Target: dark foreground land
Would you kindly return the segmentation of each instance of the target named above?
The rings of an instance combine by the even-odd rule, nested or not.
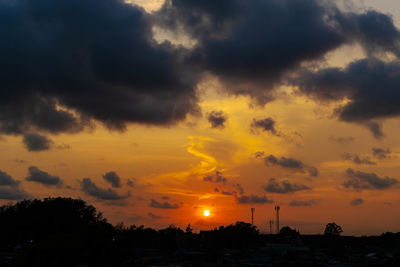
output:
[[[322,235],[302,235],[288,227],[282,228],[279,235],[263,235],[254,227],[247,223],[241,222],[209,231],[193,233],[189,225],[185,231],[173,226],[160,230],[134,226],[126,227],[120,225],[114,226],[108,223],[94,207],[87,205],[84,201],[64,198],[48,198],[50,199],[22,201],[16,204],[0,207],[0,267],[8,266],[120,266],[281,266],[400,266],[400,233],[388,233],[372,237],[362,237],[340,236],[340,232],[332,232]]]

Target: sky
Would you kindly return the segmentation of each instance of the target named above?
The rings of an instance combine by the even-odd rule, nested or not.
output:
[[[384,232],[400,232],[400,178],[400,87],[400,4],[395,0],[336,1],[298,0],[167,0],[68,0],[0,1],[0,53],[0,205],[26,199],[63,196],[82,199],[95,206],[112,224],[139,225],[161,229],[173,224],[185,228],[189,223],[197,231],[240,221],[250,222],[251,208],[255,208],[255,224],[262,232],[269,233],[268,221],[275,219],[274,206],[280,205],[280,225],[293,227],[306,234],[322,233],[327,222],[335,222],[342,226],[345,235],[378,235]],[[209,209],[210,216],[202,215]]]

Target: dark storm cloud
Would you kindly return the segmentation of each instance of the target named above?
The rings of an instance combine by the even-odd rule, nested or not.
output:
[[[279,183],[275,178],[270,178],[267,185],[264,188],[265,191],[271,193],[277,193],[282,194],[293,193],[298,191],[307,190],[311,190],[311,188],[305,185],[301,184],[291,183],[288,181],[283,181]]]
[[[311,97],[324,101],[348,100],[348,102],[336,110],[340,120],[348,122],[353,122],[358,123],[368,128],[377,139],[383,136],[380,123],[375,120],[398,116],[400,115],[400,92],[397,87],[400,82],[400,61],[385,62],[375,58],[356,60],[343,69],[339,68],[328,68],[313,72],[308,71],[304,73],[293,82],[298,85],[301,92]]]
[[[102,176],[104,180],[105,180],[112,185],[112,187],[116,188],[120,188],[121,186],[121,180],[119,176],[118,176],[116,172],[112,171],[111,171],[109,172],[108,172]]]
[[[318,201],[314,199],[310,199],[312,200],[292,200],[289,204],[289,206],[297,207],[301,206],[305,207],[317,205],[318,203]]]
[[[297,170],[295,171],[304,172],[308,172],[310,176],[318,176],[318,170],[316,167],[305,165],[302,161],[292,158],[288,158],[284,157],[278,158],[273,155],[270,155],[266,157],[265,156],[264,161],[267,165],[271,164],[279,166],[283,168]]]
[[[245,1],[239,0],[221,1],[174,0],[167,1],[157,17],[161,20],[163,26],[167,25],[173,29],[179,30],[181,26],[194,38],[198,41],[198,45],[193,53],[191,60],[205,69],[216,74],[229,84],[228,88],[232,92],[238,94],[247,94],[256,97],[258,101],[264,103],[272,99],[267,87],[260,84],[272,85],[279,80],[283,73],[300,65],[301,62],[320,58],[327,52],[341,45],[344,41],[344,37],[329,25],[324,17],[328,15],[328,10],[316,1],[309,0],[293,1],[267,1],[255,0]]]
[[[9,175],[6,172],[0,171],[0,186],[15,186],[19,184],[19,181],[15,180]]]
[[[400,48],[399,43],[400,33],[394,24],[391,16],[372,10],[370,10],[363,14],[345,13],[337,13],[335,18],[344,34],[350,39],[361,44],[367,54],[372,55],[383,52],[391,52],[397,56],[400,56]]]
[[[261,119],[259,120],[255,119],[254,118],[250,128],[255,129],[259,129],[263,131],[270,132],[275,135],[279,135],[276,130],[275,127],[275,121],[271,118],[264,118],[266,119]]]
[[[271,92],[272,87],[279,82],[286,72],[297,69],[302,63],[320,59],[329,52],[345,44],[359,43],[370,56],[382,52],[392,52],[399,56],[399,34],[390,16],[374,11],[370,11],[360,14],[342,11],[337,8],[335,1],[301,0],[226,0],[222,1],[168,0],[157,14],[155,18],[160,27],[166,27],[177,32],[183,30],[196,40],[197,44],[191,56],[190,61],[217,75],[226,83],[229,91],[236,94],[245,94],[255,97],[259,103],[265,103],[273,99]]]
[[[138,123],[158,125],[169,125],[185,119],[188,114],[200,114],[196,88],[201,73],[210,72],[226,83],[229,93],[249,95],[262,104],[272,100],[274,96],[271,90],[289,72],[296,70],[305,63],[321,59],[328,53],[345,44],[360,43],[370,56],[383,52],[391,52],[398,55],[399,33],[389,16],[372,10],[361,14],[340,11],[333,0],[223,0],[219,1],[203,0],[168,0],[159,12],[148,14],[142,8],[116,0],[33,0],[0,1],[0,16],[2,20],[0,27],[0,85],[0,134],[25,134],[32,131],[51,133],[75,133],[92,126],[92,119],[100,121],[111,129],[124,130],[127,123]],[[350,102],[339,111],[341,120],[353,122],[398,115],[397,95],[390,84],[397,84],[394,62],[390,62],[381,74],[389,73],[385,80],[365,72],[375,84],[381,84],[384,92],[378,98],[363,89],[363,94],[352,88],[368,87],[369,83],[357,76],[351,79],[356,85],[349,86],[347,76],[336,70],[346,87],[338,81],[333,82],[339,89],[332,92],[322,89],[328,97],[350,98]],[[197,42],[192,49],[175,46],[168,42],[158,43],[153,39],[153,25],[171,30],[184,31]],[[381,133],[379,124],[364,124],[374,130],[377,137]],[[370,98],[377,100],[369,112],[365,112]]]
[[[215,175],[210,175],[203,178],[203,181],[215,183],[221,183],[226,184],[227,180],[228,182],[227,178],[223,177],[221,172],[217,171],[216,170]]]
[[[207,118],[210,123],[212,128],[225,128],[225,122],[226,122],[228,118],[226,114],[225,114],[221,111],[213,111],[208,114]]]
[[[373,156],[379,159],[389,159],[391,154],[391,153],[390,149],[376,148],[372,148],[372,152]]]
[[[346,176],[350,178],[342,184],[344,187],[360,191],[364,189],[374,189],[381,190],[388,189],[398,184],[399,182],[397,179],[385,176],[386,177],[380,177],[374,173],[367,173],[359,171],[355,171],[350,168],[346,170]]]
[[[362,198],[357,198],[353,199],[350,203],[350,205],[354,206],[358,206],[364,203],[364,202]]]
[[[273,200],[268,199],[264,194],[264,196],[260,196],[252,194],[248,196],[247,195],[243,195],[239,196],[235,195],[234,196],[238,204],[268,204],[273,203]]]
[[[351,161],[356,164],[361,165],[363,164],[368,165],[376,165],[376,162],[370,161],[372,160],[368,157],[361,157],[356,154],[345,153],[341,155],[341,157],[343,160],[347,160]]]
[[[184,66],[182,62],[183,48],[176,48],[166,42],[158,45],[152,37],[152,25],[148,15],[143,9],[119,0],[46,0],[30,1],[0,1],[0,16],[2,20],[0,27],[0,85],[0,133],[11,134],[23,134],[31,130],[45,131],[53,134],[62,133],[76,133],[91,125],[91,119],[99,120],[112,129],[123,130],[127,123],[140,123],[160,125],[168,125],[184,119],[187,114],[197,114],[199,110],[195,89],[197,78],[190,66]]]
[[[28,150],[34,152],[47,150],[51,149],[52,141],[45,136],[33,133],[28,133],[30,134],[25,134],[23,138],[23,142]]]
[[[173,204],[166,201],[162,202],[156,201],[158,200],[151,199],[150,205],[149,206],[153,208],[162,209],[178,209],[179,207],[179,205],[177,204]]]
[[[31,166],[28,168],[29,176],[25,178],[25,180],[33,182],[39,183],[46,186],[52,186],[61,187],[63,183],[63,181],[58,176],[50,175],[50,174],[46,172],[41,170],[34,166]]]
[[[99,187],[89,178],[83,178],[80,184],[81,186],[81,190],[86,194],[94,197],[98,199],[103,200],[112,201],[123,200],[131,196],[129,190],[125,195],[121,195],[116,192],[115,190],[111,189],[104,189]]]
[[[330,139],[332,141],[340,143],[347,143],[354,142],[355,140],[355,138],[353,137],[337,137],[331,136]]]

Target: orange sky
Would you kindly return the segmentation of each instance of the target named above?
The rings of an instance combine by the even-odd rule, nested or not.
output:
[[[172,126],[150,126],[130,123],[124,132],[108,130],[98,123],[95,128],[75,134],[60,134],[51,136],[53,143],[50,151],[30,152],[25,149],[20,136],[4,135],[0,141],[0,170],[21,181],[21,187],[33,197],[63,196],[83,199],[98,208],[113,223],[123,222],[128,225],[133,224],[159,228],[174,224],[184,228],[189,222],[196,231],[239,221],[250,221],[250,208],[255,207],[255,224],[264,232],[268,232],[268,220],[274,219],[274,205],[281,205],[281,226],[288,225],[297,229],[302,233],[322,233],[326,223],[333,221],[342,226],[346,235],[380,234],[387,231],[400,232],[400,217],[397,212],[400,205],[400,189],[398,185],[383,190],[375,189],[358,191],[344,187],[343,183],[349,179],[345,172],[348,168],[365,173],[374,173],[378,176],[400,179],[400,141],[398,137],[400,130],[398,118],[385,119],[383,123],[384,138],[377,139],[362,125],[339,121],[332,115],[341,102],[321,103],[296,93],[296,89],[285,85],[279,89],[279,98],[263,107],[256,105],[248,96],[231,96],[224,91],[224,85],[215,75],[207,74],[197,87],[203,116],[190,116],[184,121]],[[111,190],[123,195],[130,191],[130,196],[120,201],[105,201],[84,193],[81,189],[82,179],[88,177],[100,188],[111,188],[109,183],[101,176],[110,171],[115,171],[120,178],[122,186]],[[327,55],[326,66],[344,66],[348,63],[365,56],[358,46],[346,46]],[[63,183],[61,187],[50,187],[25,180],[29,166],[35,166],[51,175],[59,176]],[[273,177],[280,183],[286,181],[292,184],[303,185],[309,188],[285,194],[269,192],[264,189]],[[371,1],[363,1],[365,5],[392,14],[396,25],[400,22],[399,4],[394,1]],[[269,155],[300,160],[305,166],[300,169],[287,168],[272,163],[266,164],[264,157]],[[223,127],[213,129],[206,116],[215,110],[221,111],[228,117]],[[275,122],[275,133],[251,127],[252,121],[271,117]],[[239,204],[238,195],[265,197],[272,203]],[[377,164],[359,164],[343,157],[344,153],[370,159]],[[138,1],[133,1],[151,11],[157,10],[163,1]],[[390,149],[390,156],[383,158],[373,157],[372,148]],[[170,33],[156,32],[159,38],[174,38]],[[310,166],[318,169],[318,176],[312,176],[307,171]],[[361,205],[352,205],[351,201],[360,198],[364,201]],[[186,46],[191,41],[184,36],[179,41]],[[204,210],[210,210],[210,217],[203,216]],[[256,157],[255,152],[263,152],[263,157]],[[11,200],[2,199],[0,204],[6,204]],[[128,179],[133,182],[133,186],[126,185]],[[151,205],[152,200],[163,206]],[[297,201],[301,206],[294,206],[292,201]],[[218,175],[225,180],[217,181]],[[175,208],[166,208],[165,203]]]

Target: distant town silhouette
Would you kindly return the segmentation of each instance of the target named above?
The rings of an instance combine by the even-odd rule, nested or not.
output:
[[[335,223],[328,223],[323,234],[315,235],[302,235],[298,231],[287,226],[282,227],[278,234],[263,234],[252,224],[244,222],[237,222],[233,224],[195,233],[190,224],[183,230],[173,225],[161,230],[157,230],[134,225],[126,226],[121,223],[113,227],[96,208],[79,199],[63,198],[53,198],[26,200],[0,207],[0,266],[153,266],[400,266],[400,233],[385,233],[379,236],[358,237],[348,236],[341,236],[342,228]]]

